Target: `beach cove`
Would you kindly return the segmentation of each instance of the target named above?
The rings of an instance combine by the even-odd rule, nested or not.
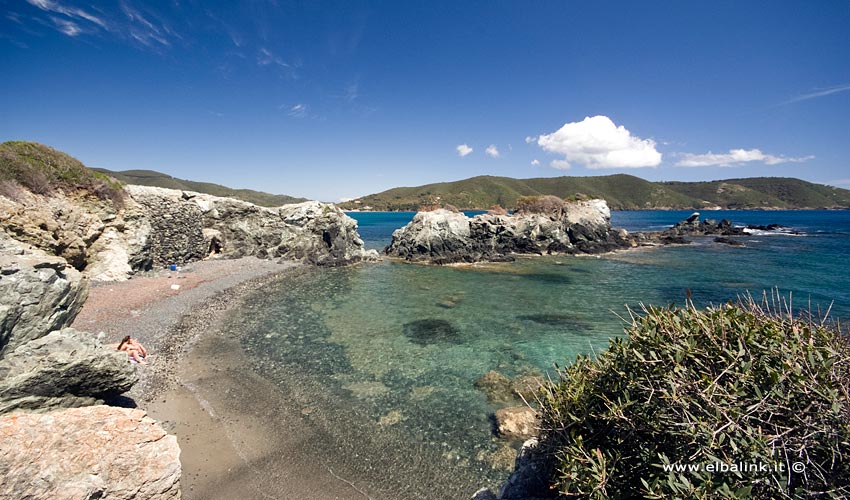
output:
[[[178,435],[183,453],[185,498],[228,498],[232,493],[311,498],[466,498],[480,486],[496,486],[512,467],[513,449],[493,436],[489,416],[495,409],[472,384],[491,368],[513,377],[526,371],[549,372],[554,363],[567,364],[574,356],[605,348],[608,337],[621,334],[626,304],[681,302],[688,288],[700,303],[734,300],[738,294],[791,285],[797,299],[828,307],[828,294],[847,290],[840,257],[847,245],[847,212],[738,212],[735,223],[784,222],[804,235],[751,235],[741,249],[704,241],[691,246],[622,252],[601,257],[530,257],[513,263],[455,267],[418,266],[388,261],[334,269],[276,268],[263,261],[212,261],[193,264],[179,277],[152,278],[181,284],[205,275],[197,286],[152,303],[122,324],[104,315],[100,324],[133,330],[157,318],[168,318],[160,331],[180,331],[183,350],[166,353],[177,362],[161,378],[156,357],[132,397]],[[614,213],[615,223],[643,230],[681,217],[681,213],[650,212]],[[146,278],[136,278],[126,283],[95,286],[86,307],[94,307],[101,291],[139,288]],[[427,337],[432,326],[449,324],[458,338],[434,342]],[[368,246],[378,246],[389,235],[359,221]],[[847,318],[847,297],[836,297],[832,317]],[[813,251],[826,258],[800,266]],[[817,279],[804,279],[812,265],[820,269]],[[174,308],[174,300],[188,300],[182,308]],[[418,332],[424,336],[419,343],[411,339]],[[78,322],[90,317],[85,307]],[[196,299],[178,298],[195,292]]]

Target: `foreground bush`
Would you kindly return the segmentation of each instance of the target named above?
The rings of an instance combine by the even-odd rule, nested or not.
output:
[[[540,410],[542,419],[541,450],[555,463],[551,487],[563,495],[591,498],[810,498],[844,498],[850,494],[850,349],[838,328],[807,317],[795,318],[750,301],[705,309],[648,308],[633,320],[626,339],[611,340],[610,348],[595,359],[581,357],[561,374],[561,379],[543,390]]]

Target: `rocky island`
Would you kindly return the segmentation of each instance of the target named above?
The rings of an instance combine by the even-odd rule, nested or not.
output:
[[[566,201],[554,196],[520,198],[517,211],[511,214],[498,207],[485,214],[468,217],[456,209],[438,208],[419,211],[410,223],[394,232],[392,242],[384,251],[386,255],[410,262],[440,264],[511,261],[518,255],[597,254],[618,250],[639,247],[690,243],[685,237],[717,236],[716,242],[735,245],[740,243],[730,237],[747,235],[747,228],[774,231],[782,228],[776,224],[746,228],[734,227],[729,220],[700,219],[698,211],[665,231],[629,233],[625,230],[612,227],[610,210],[605,200],[599,199]]]

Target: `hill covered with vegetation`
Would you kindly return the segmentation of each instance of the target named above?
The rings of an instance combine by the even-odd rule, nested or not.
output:
[[[614,210],[657,209],[701,209],[717,207],[727,209],[753,209],[764,208],[789,209],[850,208],[850,191],[791,178],[756,178],[701,182],[651,182],[625,173],[605,176],[576,177],[570,176],[547,178],[517,179],[506,177],[480,176],[453,182],[437,183],[414,187],[399,187],[341,204],[345,209],[365,209],[395,211],[412,211],[423,205],[450,204],[462,209],[485,209],[497,204],[510,209],[515,208],[517,199],[524,196],[552,195],[567,199],[579,197],[604,198]]]
[[[20,189],[25,189],[37,194],[46,195],[58,190],[71,194],[89,195],[118,202],[124,198],[120,182],[106,175],[88,168],[76,159],[62,152],[38,143],[21,141],[9,141],[0,144],[0,193],[15,199]]]
[[[94,170],[108,175],[128,184],[151,186],[198,192],[217,196],[235,198],[262,206],[272,207],[305,201],[307,199],[283,195],[273,194],[247,189],[236,189],[213,183],[193,181],[176,178],[153,170],[137,170],[113,171],[101,168],[95,168]]]

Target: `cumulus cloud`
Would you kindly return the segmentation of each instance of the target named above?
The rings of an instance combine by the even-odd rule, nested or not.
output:
[[[567,170],[571,168],[571,166],[569,162],[565,160],[554,160],[550,162],[550,167],[560,170]]]
[[[662,155],[655,148],[655,141],[634,136],[623,126],[617,126],[608,116],[586,117],[583,121],[567,123],[558,130],[550,134],[542,134],[537,139],[537,144],[546,151],[564,155],[564,159],[558,161],[558,168],[565,169],[573,162],[581,164],[592,169],[654,167],[661,163]]]
[[[796,157],[788,157],[766,154],[758,149],[732,149],[727,153],[714,154],[710,152],[705,154],[693,154],[687,153],[681,154],[681,159],[674,165],[684,167],[696,167],[719,166],[725,167],[734,166],[749,162],[761,162],[767,165],[773,165],[792,162],[803,162],[814,158],[814,156]]]
[[[492,144],[485,149],[485,153],[489,156],[493,158],[499,158],[501,155],[496,145]]]
[[[531,161],[531,165],[534,166],[539,166],[540,164],[539,160],[535,159]]]
[[[537,137],[533,136],[526,136],[525,139],[525,143],[527,144],[535,142],[537,139]]]
[[[464,157],[472,153],[473,152],[473,148],[469,147],[466,143],[456,146],[456,150],[458,154],[460,157]]]

